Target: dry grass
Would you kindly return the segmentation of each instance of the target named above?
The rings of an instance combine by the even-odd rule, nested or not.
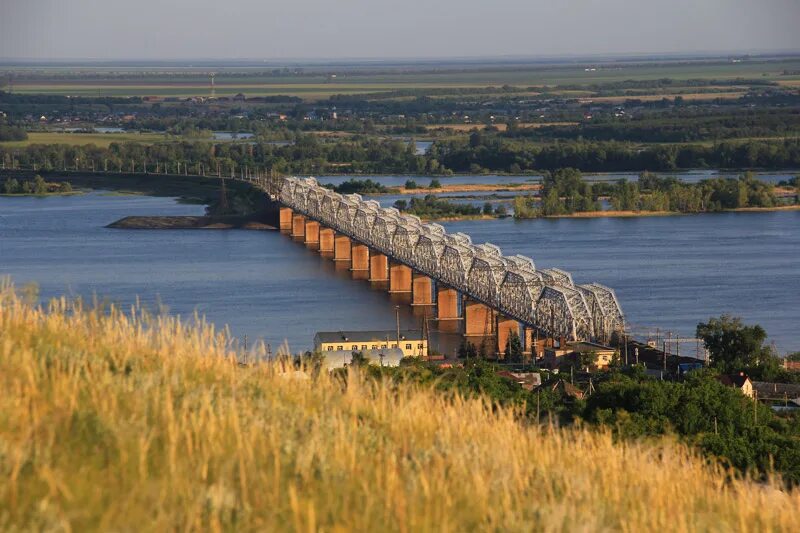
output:
[[[774,486],[727,479],[727,473],[676,444],[614,444],[609,434],[589,431],[541,429],[522,424],[511,410],[495,409],[482,400],[448,397],[423,389],[368,384],[352,373],[346,387],[324,376],[317,381],[276,365],[238,366],[226,339],[208,326],[184,327],[177,320],[88,311],[63,300],[50,304],[49,310],[35,309],[7,287],[0,292],[0,494],[0,530],[149,531],[184,530],[468,531],[472,530],[791,531],[800,523],[800,494],[783,492]]]

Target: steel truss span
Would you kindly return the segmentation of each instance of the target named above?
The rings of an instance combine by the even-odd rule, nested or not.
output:
[[[572,340],[608,340],[613,333],[624,329],[624,316],[613,290],[597,283],[575,285],[569,273],[556,268],[537,270],[532,259],[519,255],[505,257],[497,246],[490,243],[474,245],[469,236],[462,233],[448,234],[441,225],[423,222],[417,217],[404,214],[393,208],[383,208],[377,201],[365,201],[358,194],[342,195],[320,186],[314,178],[290,178],[251,178],[245,180],[258,186],[283,205],[387,256],[394,261],[405,265],[480,302],[544,335]]]

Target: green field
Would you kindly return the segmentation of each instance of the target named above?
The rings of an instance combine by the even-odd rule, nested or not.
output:
[[[54,132],[29,132],[27,140],[21,141],[0,142],[0,147],[24,147],[34,144],[65,144],[73,146],[80,146],[93,144],[100,147],[107,147],[114,142],[129,142],[152,143],[163,141],[180,139],[176,136],[154,133],[86,133]]]
[[[653,80],[665,78],[676,80],[705,79],[728,80],[740,78],[764,80],[791,84],[800,83],[800,58],[734,62],[725,60],[647,63],[617,62],[550,65],[521,65],[517,67],[484,65],[460,68],[449,67],[436,69],[425,65],[407,69],[361,70],[346,66],[326,68],[326,72],[313,72],[303,75],[273,75],[253,69],[219,73],[216,78],[215,95],[228,96],[242,93],[248,96],[291,95],[310,100],[319,100],[338,94],[358,94],[406,89],[459,89],[509,85],[519,87],[564,86],[586,86],[631,80]],[[14,92],[87,96],[159,96],[170,97],[209,96],[210,84],[207,70],[177,68],[160,73],[147,70],[110,71],[105,69],[59,70],[6,69],[16,77],[13,87]]]

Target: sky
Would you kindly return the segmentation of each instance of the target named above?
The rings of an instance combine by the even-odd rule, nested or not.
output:
[[[536,57],[568,55],[639,54],[800,50],[800,0],[210,0],[0,0],[0,59],[321,59],[486,57],[509,56]]]

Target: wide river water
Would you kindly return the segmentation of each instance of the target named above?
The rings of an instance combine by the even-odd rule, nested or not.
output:
[[[178,204],[174,199],[137,196],[114,196],[96,192],[70,197],[24,198],[0,197],[0,276],[9,275],[17,285],[36,281],[43,299],[64,294],[103,298],[128,305],[137,297],[152,310],[163,304],[173,313],[186,317],[197,311],[219,326],[227,324],[235,337],[263,338],[274,347],[287,340],[294,351],[310,348],[315,331],[349,329],[393,329],[395,321],[394,306],[388,295],[364,282],[351,281],[347,273],[276,231],[120,230],[104,226],[126,215],[201,215],[202,206]],[[731,213],[686,216],[515,221],[511,219],[444,223],[448,230],[469,233],[475,243],[492,241],[508,255],[519,253],[532,257],[539,268],[558,267],[571,272],[577,283],[597,281],[615,289],[629,322],[640,334],[649,328],[692,337],[697,322],[728,312],[749,322],[763,325],[781,353],[800,350],[800,211],[763,213]],[[403,327],[419,327],[419,320],[403,308]]]

